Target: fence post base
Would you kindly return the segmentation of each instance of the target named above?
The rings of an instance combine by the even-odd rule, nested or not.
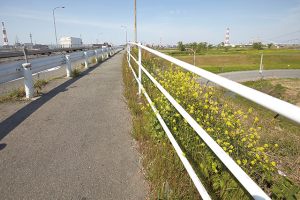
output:
[[[95,50],[95,55],[96,65],[98,62],[98,52],[99,51]]]
[[[67,77],[72,77],[72,68],[71,64],[70,55],[66,55],[66,63],[67,61],[66,65],[66,69]]]
[[[87,52],[84,52],[85,64],[85,69],[88,69],[89,68],[88,63],[88,57]]]
[[[29,63],[23,63],[22,66],[23,67],[24,81],[26,97],[27,99],[31,99],[33,97],[34,93],[33,82],[31,68],[31,64]]]

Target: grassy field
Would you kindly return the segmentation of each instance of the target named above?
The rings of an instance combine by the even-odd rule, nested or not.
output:
[[[264,50],[242,49],[236,49],[234,48],[227,51],[215,49],[209,50],[205,53],[196,55],[196,66],[200,67],[209,71],[216,73],[235,71],[248,70],[257,70],[259,69],[261,53],[263,53],[264,57],[263,61],[264,69],[300,69],[300,50],[288,49],[268,49]],[[186,62],[193,64],[193,55],[189,52],[181,52],[177,50],[160,50],[165,53],[166,53]]]

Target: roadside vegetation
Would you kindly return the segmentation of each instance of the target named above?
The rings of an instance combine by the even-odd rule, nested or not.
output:
[[[277,128],[281,123],[281,119],[285,123],[290,123],[280,118],[274,119],[274,115],[260,113],[250,102],[242,101],[237,97],[225,96],[226,92],[218,88],[199,84],[195,76],[182,70],[178,67],[143,52],[143,65],[160,83],[189,113],[207,132],[241,167],[253,180],[257,182],[264,191],[274,199],[294,199],[299,198],[299,174],[286,169],[292,168],[292,160],[299,156],[299,147],[297,147],[297,140],[290,142],[294,137],[288,138],[283,129],[277,132]],[[151,186],[151,197],[155,198],[159,197],[163,199],[199,199],[198,195],[168,140],[163,130],[149,107],[142,98],[138,100],[136,83],[124,59],[123,66],[123,75],[125,86],[125,95],[133,116],[133,135],[139,142],[139,146],[143,156],[143,162],[147,177]],[[200,178],[214,199],[251,199],[241,186],[222,163],[216,157],[169,102],[144,75],[143,84],[161,115],[170,129]],[[289,129],[291,135],[297,135],[294,129]],[[137,72],[137,66],[132,61],[132,65]],[[293,147],[291,151],[286,151],[289,146]],[[288,153],[292,153],[291,157],[285,158]],[[299,129],[297,125],[293,126]]]
[[[14,101],[21,101],[25,100],[25,97],[26,95],[24,87],[20,87],[15,89],[14,89],[6,94],[1,96],[0,97],[0,103],[2,103]],[[34,83],[34,96],[38,96],[42,94],[42,89],[53,79],[49,80],[41,79],[37,79]]]
[[[291,49],[275,48],[273,44],[269,44],[266,46],[264,46],[260,43],[256,43],[251,47],[225,47],[221,44],[217,46],[213,46],[206,43],[200,43],[182,44],[182,42],[178,42],[178,49],[161,49],[160,51],[175,57],[188,63],[193,64],[193,52],[188,49],[193,49],[196,53],[196,66],[200,67],[209,71],[216,73],[228,72],[232,71],[253,70],[258,70],[260,63],[260,59],[262,52],[264,55],[263,61],[264,69],[300,69],[300,50],[295,49]]]

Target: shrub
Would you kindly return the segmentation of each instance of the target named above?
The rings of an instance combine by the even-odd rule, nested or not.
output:
[[[48,84],[48,81],[47,81],[43,79],[39,79],[34,83],[34,87],[35,89],[37,94],[39,94],[43,87],[47,84]]]
[[[75,68],[73,69],[71,75],[72,73],[72,77],[78,77],[79,76],[81,72],[78,68]]]

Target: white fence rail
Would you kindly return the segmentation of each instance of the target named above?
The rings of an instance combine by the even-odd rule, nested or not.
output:
[[[105,59],[113,55],[117,51],[123,47],[119,46],[116,47],[108,47],[106,48],[79,52],[75,52],[64,55],[64,54],[39,58],[31,59],[30,62],[25,65],[24,61],[17,61],[9,63],[4,63],[0,64],[0,84],[3,83],[24,77],[25,87],[26,89],[26,83],[32,86],[32,80],[29,80],[33,73],[39,72],[59,66],[66,64],[66,73],[67,77],[71,76],[72,65],[70,63],[84,59],[85,67],[88,68],[89,59],[95,56],[97,63],[99,57]],[[32,92],[28,90],[29,93],[25,93],[27,98],[31,98]]]
[[[164,95],[177,110],[185,119],[200,137],[215,154],[219,159],[229,170],[254,199],[270,199],[266,193],[243,171],[240,167],[206,132],[184,109],[155,79],[142,65],[141,49],[145,50],[155,55],[171,62],[187,70],[203,77],[221,86],[246,98],[282,115],[300,124],[300,108],[288,103],[263,93],[247,87],[235,82],[222,77],[189,64],[139,44],[135,43],[129,43],[127,50],[127,58],[129,66],[130,67],[139,86],[139,94],[143,93],[150,104],[158,119],[170,140],[196,187],[200,195],[204,199],[211,199],[197,176],[191,165],[187,159],[182,157],[182,151],[162,118],[157,111],[157,110],[153,105],[149,96],[143,87],[141,79],[142,71]],[[138,59],[135,59],[130,53],[131,45],[138,46]],[[136,75],[130,63],[131,57],[138,66],[138,75]]]

